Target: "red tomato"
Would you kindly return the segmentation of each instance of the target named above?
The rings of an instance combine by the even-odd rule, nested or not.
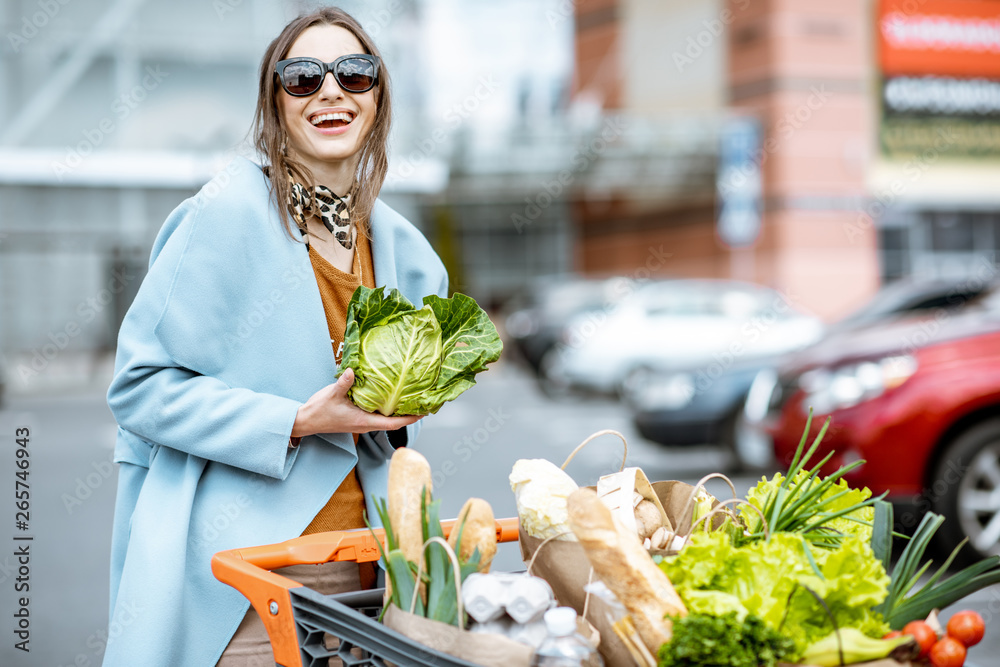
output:
[[[930,662],[933,667],[961,667],[964,663],[966,656],[966,647],[956,639],[947,636],[933,644],[929,654]]]
[[[891,631],[883,636],[883,639],[890,639],[902,636],[902,632],[898,630],[894,630],[896,631]]]
[[[967,610],[959,612],[952,616],[947,623],[947,635],[959,641],[966,647],[970,647],[980,642],[983,638],[985,630],[984,621],[980,614],[974,611]]]
[[[904,626],[901,634],[907,634],[913,636],[920,648],[920,652],[919,657],[926,657],[929,653],[932,647],[938,640],[937,634],[929,624],[924,621],[912,621]]]

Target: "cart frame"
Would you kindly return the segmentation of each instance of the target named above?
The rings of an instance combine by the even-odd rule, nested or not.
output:
[[[214,576],[222,582],[231,586],[247,597],[262,620],[268,633],[276,663],[288,667],[303,667],[301,651],[290,590],[304,587],[301,583],[270,571],[276,569],[298,564],[319,564],[334,561],[344,561],[361,563],[376,561],[380,559],[380,543],[384,543],[384,530],[367,528],[353,530],[318,533],[291,539],[280,543],[222,551],[213,556],[211,566]],[[512,542],[518,539],[519,527],[517,518],[496,520],[497,542]],[[440,522],[446,538],[450,533],[457,520],[452,519]],[[359,614],[358,619],[368,620]]]

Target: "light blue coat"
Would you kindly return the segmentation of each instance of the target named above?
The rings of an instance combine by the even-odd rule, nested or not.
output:
[[[282,541],[300,535],[356,463],[367,498],[369,517],[377,522],[370,494],[385,496],[390,445],[384,434],[361,438],[356,449],[350,434],[322,434],[305,437],[297,449],[288,450],[288,441],[297,410],[313,393],[336,381],[336,368],[322,301],[305,245],[289,238],[268,195],[266,178],[257,164],[238,157],[195,196],[182,202],[165,221],[152,248],[149,270],[121,326],[113,380],[106,398],[118,425],[115,459],[120,464],[112,543],[109,640],[103,665],[193,667],[215,664],[248,609],[247,599],[212,576],[210,559],[217,551]],[[375,284],[398,288],[415,305],[432,292],[446,297],[447,273],[426,239],[408,221],[379,200],[371,218]],[[415,440],[419,423],[408,428],[409,443]]]

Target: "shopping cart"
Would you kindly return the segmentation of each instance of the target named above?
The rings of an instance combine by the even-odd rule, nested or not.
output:
[[[385,667],[386,662],[402,665],[434,665],[444,667],[474,667],[471,663],[429,648],[379,623],[375,619],[382,606],[383,588],[333,595],[323,595],[293,580],[270,571],[292,565],[325,563],[330,561],[369,562],[379,560],[380,552],[376,540],[384,540],[383,530],[354,530],[311,534],[276,544],[223,551],[212,556],[212,571],[217,579],[235,588],[248,598],[263,621],[270,639],[276,663],[284,667],[325,667],[330,657],[340,657],[344,664],[359,667]],[[497,539],[500,543],[518,540],[518,519],[512,518],[496,520]],[[327,649],[323,639],[326,632],[340,639],[340,645],[333,649]],[[448,520],[440,523],[447,538],[456,521]]]

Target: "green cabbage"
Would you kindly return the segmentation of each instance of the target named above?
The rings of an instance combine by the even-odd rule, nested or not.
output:
[[[448,300],[432,294],[423,298],[423,308],[415,308],[396,288],[385,294],[384,286],[374,289],[358,286],[349,304],[340,374],[349,367],[355,371],[355,381],[348,395],[354,403],[366,411],[389,415],[422,415],[436,412],[446,402],[454,399],[475,384],[475,375],[500,357],[502,344],[496,329],[487,315],[471,297],[457,293]]]
[[[749,614],[760,617],[767,625],[792,639],[799,653],[832,631],[831,614],[838,627],[854,627],[870,637],[880,637],[889,630],[881,615],[871,609],[886,599],[889,577],[865,540],[855,535],[845,535],[838,549],[814,548],[799,534],[777,533],[763,540],[736,547],[725,533],[698,533],[691,535],[690,542],[678,555],[664,559],[660,565],[682,598],[690,613],[719,616],[735,612],[739,621]],[[823,600],[829,614],[809,590]]]

